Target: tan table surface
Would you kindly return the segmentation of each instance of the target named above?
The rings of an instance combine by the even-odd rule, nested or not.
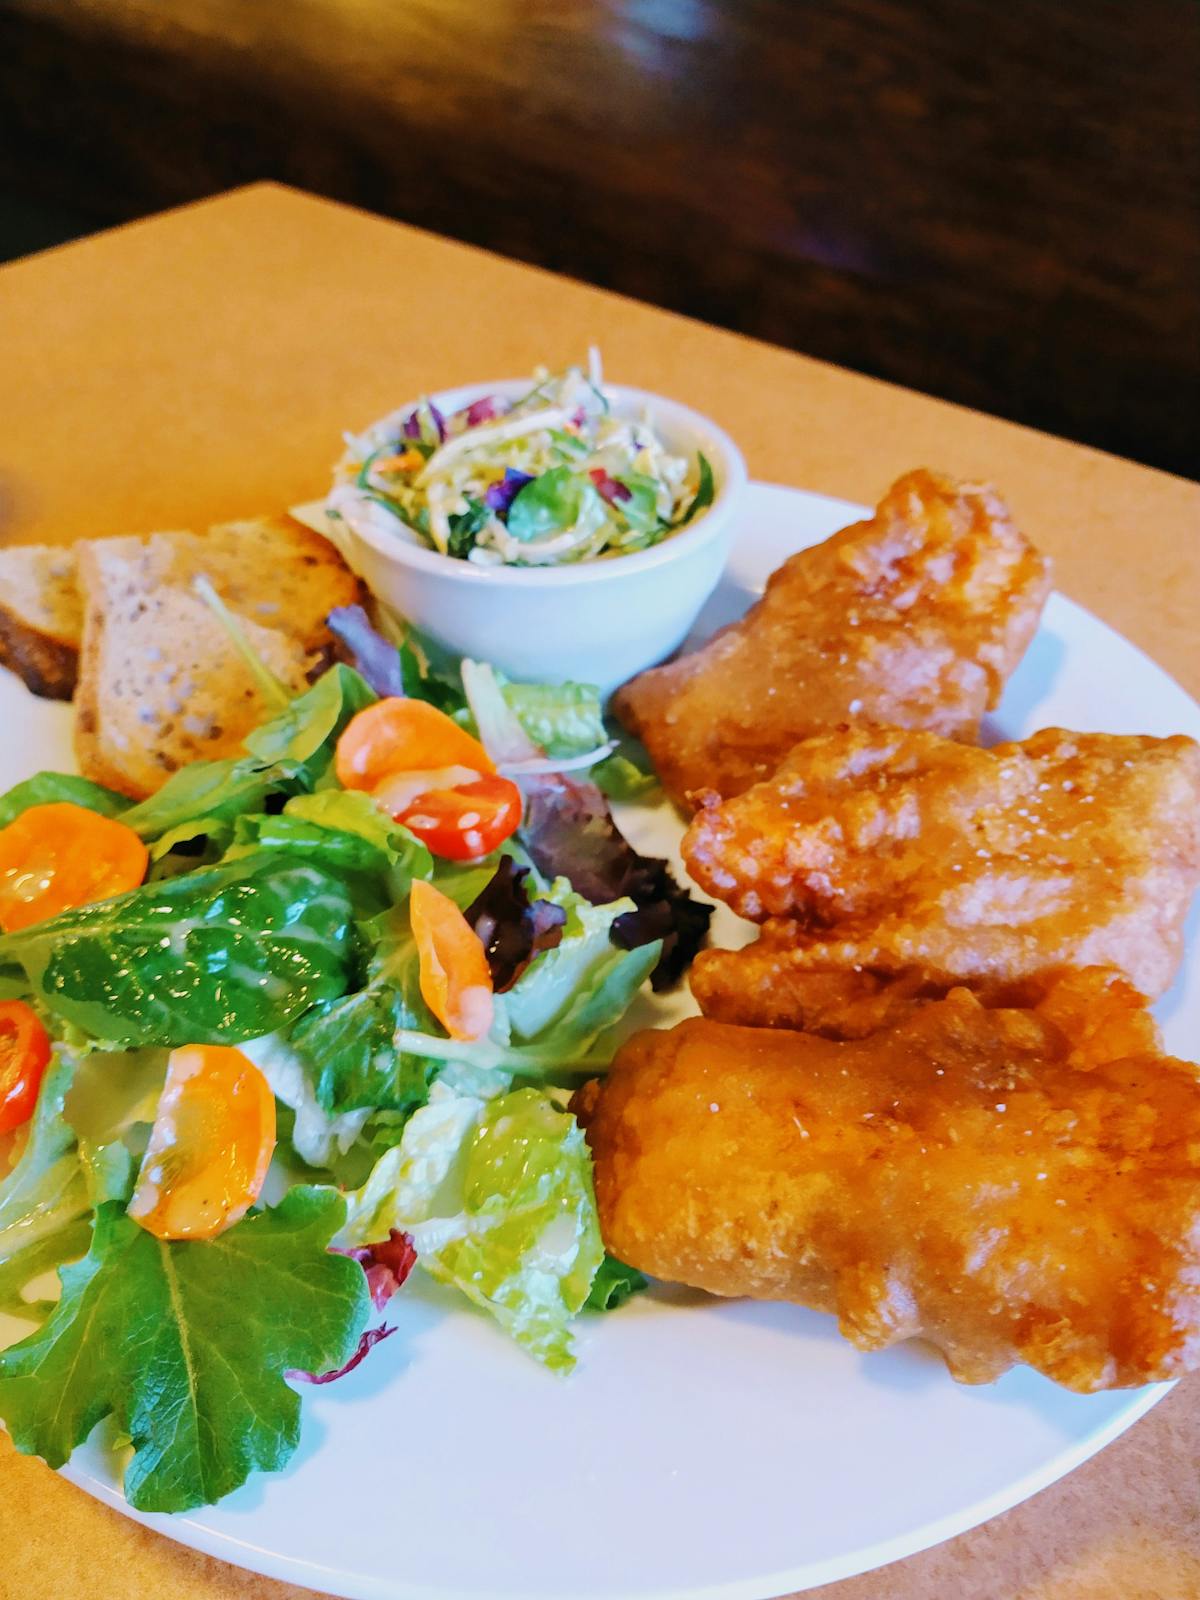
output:
[[[871,502],[901,470],[923,463],[992,479],[1005,491],[1031,535],[1057,559],[1060,586],[1155,656],[1192,691],[1200,695],[1200,487],[274,186],[261,185],[0,269],[0,540],[52,539],[183,526],[285,506],[320,494],[343,427],[363,424],[423,389],[527,372],[537,361],[566,362],[599,342],[611,376],[680,398],[714,417],[741,441],[753,476]],[[1106,1452],[1048,1491],[983,1527],[897,1565],[814,1592],[828,1600],[1179,1600],[1200,1595],[1200,1381],[1191,1379]],[[245,1574],[153,1535],[94,1502],[0,1440],[0,1598],[62,1600],[90,1594],[158,1600],[297,1599],[306,1592]]]

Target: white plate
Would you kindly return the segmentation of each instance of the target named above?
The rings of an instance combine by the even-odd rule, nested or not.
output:
[[[567,1381],[548,1376],[485,1320],[414,1280],[387,1311],[400,1330],[347,1379],[307,1397],[303,1446],[284,1474],[258,1478],[220,1506],[186,1516],[137,1518],[173,1538],[260,1572],[345,1596],[393,1600],[762,1600],[878,1566],[963,1531],[1047,1485],[1111,1440],[1163,1396],[1167,1386],[1093,1397],[1073,1396],[1024,1369],[979,1389],[955,1386],[937,1356],[917,1344],[864,1356],[837,1337],[832,1319],[789,1306],[711,1302],[689,1291],[660,1289],[612,1317],[584,1320],[579,1370]],[[1020,737],[1052,722],[1083,729],[1200,735],[1200,709],[1144,655],[1078,607],[1057,596],[990,732]],[[810,494],[756,485],[729,575],[704,615],[707,629],[737,614],[783,556],[851,521],[858,509]],[[32,699],[0,673],[0,789],[31,771],[69,759],[69,710]],[[1158,1007],[1172,1051],[1194,1056],[1200,1039],[1200,971],[1192,937],[1188,973]],[[127,1512],[98,1440],[76,1453],[66,1475],[89,1492]],[[667,814],[629,808],[622,820],[638,843],[673,850],[680,828]],[[733,942],[734,920],[726,914],[716,926],[718,942]]]

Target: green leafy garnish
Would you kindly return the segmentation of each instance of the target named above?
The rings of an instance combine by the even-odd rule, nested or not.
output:
[[[106,816],[114,816],[129,809],[130,803],[126,797],[80,776],[49,771],[44,771],[15,785],[0,797],[0,828],[6,827],[24,811],[35,805],[65,802],[74,804]]]
[[[406,908],[396,907],[366,925],[363,942],[373,949],[365,988],[313,1008],[292,1029],[291,1042],[308,1066],[318,1105],[333,1114],[370,1107],[406,1112],[424,1103],[435,1067],[429,1059],[399,1052],[394,1041],[398,1029],[433,1027],[433,1019],[420,995],[418,957]]]
[[[674,526],[683,527],[702,511],[712,504],[715,496],[715,483],[711,466],[702,451],[698,456],[698,489],[692,501]]]
[[[628,1266],[606,1253],[597,1271],[585,1304],[588,1309],[604,1312],[618,1309],[635,1295],[649,1287],[646,1277],[636,1269]]]
[[[478,536],[488,522],[490,513],[486,504],[468,496],[466,512],[449,515],[449,536],[447,553],[451,556],[465,559],[475,544]]]
[[[569,465],[550,469],[523,486],[514,498],[508,514],[507,530],[512,537],[524,542],[542,539],[575,527],[589,510],[597,526],[604,520],[604,505],[593,485]]]
[[[164,1243],[141,1229],[115,1201],[99,1206],[91,1248],[84,1259],[61,1270],[62,1297],[41,1328],[0,1354],[0,1412],[18,1448],[59,1467],[99,1421],[111,1414],[135,1451],[123,1477],[126,1498],[137,1510],[177,1512],[214,1502],[241,1485],[254,1470],[278,1470],[290,1458],[299,1440],[300,1398],[283,1379],[289,1369],[320,1372],[339,1368],[353,1352],[366,1321],[369,1303],[365,1277],[356,1263],[326,1249],[345,1217],[345,1202],[332,1190],[298,1186],[274,1210],[254,1213],[210,1242]]]
[[[354,715],[377,698],[363,678],[351,668],[339,663],[325,672],[312,688],[296,698],[286,709],[246,737],[245,747],[263,763],[294,763],[302,786],[312,788],[331,766],[337,738]]]
[[[606,744],[608,736],[604,726],[599,692],[595,685],[573,682],[556,685],[506,682],[500,686],[504,699],[531,740],[550,756],[561,759],[584,754]]]
[[[631,471],[621,474],[617,481],[629,491],[628,496],[614,500],[614,508],[630,528],[640,533],[649,534],[664,529],[664,524],[658,509],[659,484],[654,478]]]
[[[262,851],[215,867],[154,883],[117,898],[73,910],[0,939],[0,973],[18,964],[26,976],[27,992],[63,1020],[112,1047],[240,1042],[274,1031],[317,1002],[345,992],[356,947],[351,896],[343,883],[320,869],[277,852]]]
[[[157,793],[125,812],[121,819],[146,841],[159,841],[172,834],[176,842],[198,837],[207,830],[202,825],[207,820],[227,822],[246,812],[261,810],[269,797],[285,790],[295,782],[296,767],[244,758],[194,763],[173,774]]]
[[[617,751],[591,768],[589,777],[608,798],[621,802],[630,802],[644,799],[659,790],[659,780],[653,772],[644,770],[630,755]]]

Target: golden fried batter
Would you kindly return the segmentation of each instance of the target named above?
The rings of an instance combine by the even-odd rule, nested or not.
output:
[[[1195,1067],[1151,1052],[1114,1061],[1092,1041],[1092,1064],[1084,1070],[1070,1064],[1070,1040],[1039,1011],[988,1009],[962,989],[923,1005],[867,1040],[841,1042],[787,1030],[738,1028],[702,1019],[634,1036],[619,1052],[607,1081],[587,1085],[575,1099],[594,1155],[597,1199],[605,1245],[615,1256],[648,1273],[723,1295],[788,1300],[837,1314],[842,1334],[865,1351],[921,1335],[940,1349],[955,1379],[985,1383],[1020,1361],[1084,1393],[1171,1378],[1200,1366],[1200,1080]]]
[[[708,1009],[721,1010],[715,991],[740,986],[764,999],[760,1020],[793,1020],[797,1015],[786,995],[805,973],[864,968],[873,973],[911,972],[927,980],[997,990],[1064,967],[1103,966],[1122,972],[1141,993],[1155,999],[1169,985],[1181,958],[1183,921],[1200,877],[1200,749],[1192,739],[1071,733],[1049,728],[1024,741],[983,750],[918,732],[857,728],[811,739],[796,747],[774,778],[723,804],[711,795],[684,837],[683,856],[696,882],[753,921],[781,917],[749,951],[705,958],[695,980]]]
[[[669,795],[683,805],[690,792],[708,788],[733,796],[769,774],[798,739],[853,721],[924,729],[973,742],[984,710],[993,706],[1035,632],[1050,586],[1049,565],[1016,528],[1005,505],[992,490],[919,469],[897,480],[871,518],[789,558],[771,577],[762,600],[696,652],[633,678],[613,699],[618,718],[644,741]]]
[[[894,974],[859,969],[815,970],[789,962],[791,924],[781,919],[766,924],[758,943],[741,950],[702,951],[691,970],[691,989],[706,1018],[749,1027],[786,1027],[841,1040],[866,1038],[913,1014],[931,1000],[944,998],[957,984],[910,971]],[[1119,1056],[1141,1054],[1159,1049],[1159,1032],[1144,997],[1124,978],[1110,969],[1093,967],[1077,971],[1070,969],[984,992],[977,997],[988,1007],[1037,1007],[1043,1019],[1056,1024],[1070,1042],[1068,1060],[1080,1067]]]

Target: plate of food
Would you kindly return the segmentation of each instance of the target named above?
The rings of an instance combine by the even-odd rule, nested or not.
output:
[[[921,469],[904,475],[871,510],[746,480],[734,442],[685,407],[605,383],[597,366],[421,398],[351,436],[324,503],[208,530],[0,550],[0,712],[9,731],[0,769],[0,1416],[14,1441],[130,1517],[230,1562],[342,1596],[415,1600],[764,1600],[883,1564],[966,1529],[1052,1482],[1126,1429],[1199,1361],[1200,972],[1191,902],[1200,877],[1200,708],[1141,652],[1068,600],[994,488]]]

